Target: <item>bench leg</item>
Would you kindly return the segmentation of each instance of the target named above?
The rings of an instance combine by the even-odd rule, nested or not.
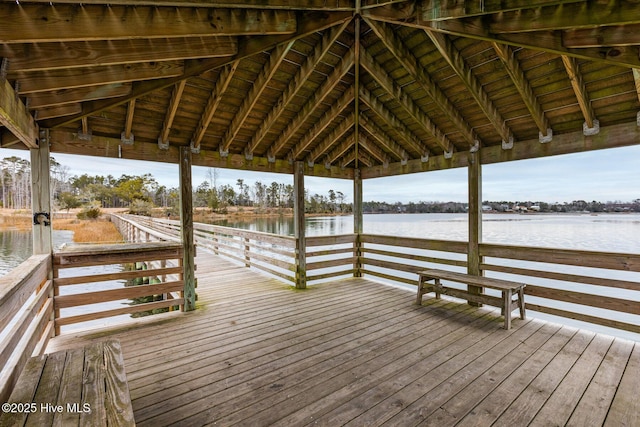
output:
[[[424,281],[424,277],[421,276],[419,279],[418,284],[417,296],[416,303],[417,305],[421,305],[422,304],[423,288]]]
[[[503,293],[503,308],[502,308],[504,319],[504,327],[507,331],[511,326],[511,310],[512,290],[504,290]]]
[[[525,310],[524,295],[524,286],[522,286],[518,291],[518,304],[519,306],[520,318],[524,320],[526,316]]]

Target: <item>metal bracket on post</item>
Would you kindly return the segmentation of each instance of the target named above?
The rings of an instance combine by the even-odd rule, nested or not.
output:
[[[221,158],[224,158],[228,156],[229,152],[228,150],[224,150],[221,144],[219,148],[219,153]]]
[[[269,163],[275,163],[276,160],[275,155],[272,151],[268,151],[267,154],[267,159]]]
[[[539,132],[539,142],[542,143],[548,143],[552,141],[553,136],[553,132],[551,128],[548,128],[547,130],[547,134],[545,135],[542,134],[542,132]]]
[[[122,132],[121,135],[121,143],[124,145],[133,145],[134,143],[134,135],[135,134],[131,133],[129,138],[127,138],[125,132]]]
[[[514,140],[513,136],[509,136],[508,142],[504,140],[502,140],[502,149],[505,150],[509,150],[513,148],[514,144]]]
[[[33,224],[36,225],[40,225],[49,226],[51,223],[50,214],[47,212],[37,212],[33,214]],[[41,217],[45,217],[42,220]]]
[[[190,150],[192,154],[199,154],[200,152],[200,145],[196,146],[195,145],[193,140],[191,140],[190,145]]]
[[[424,163],[428,162],[430,154],[427,152],[423,154],[420,159],[422,163]]]
[[[80,128],[78,129],[78,133],[77,135],[78,139],[86,141],[91,141],[92,137],[92,133],[91,129],[89,129],[85,132],[84,133],[82,128]]]
[[[451,151],[445,151],[444,154],[444,158],[447,159],[451,159],[453,155],[453,149],[449,150]]]
[[[253,152],[249,152],[248,149],[245,149],[244,153],[245,155],[245,159],[250,161],[251,160],[253,159]]]
[[[583,123],[583,135],[586,136],[591,136],[596,135],[600,132],[599,120],[595,119],[593,121],[593,127],[589,128],[586,122]]]
[[[478,152],[480,148],[480,144],[479,140],[474,140],[474,142],[473,146],[471,146],[469,151],[472,153]]]
[[[161,150],[168,150],[169,148],[169,140],[163,141],[161,136],[158,139],[158,148]]]
[[[315,163],[314,162],[313,160],[307,160],[307,164],[309,168],[313,168]]]
[[[637,114],[637,126],[640,127],[640,110]]]

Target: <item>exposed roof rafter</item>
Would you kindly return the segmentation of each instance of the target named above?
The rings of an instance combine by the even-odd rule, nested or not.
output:
[[[509,46],[497,43],[492,43],[494,49],[498,56],[504,64],[506,70],[523,100],[539,130],[542,135],[546,136],[550,128],[549,123],[532,89],[521,68],[520,64],[516,58],[514,53]],[[504,142],[509,144],[509,141]]]
[[[165,118],[160,135],[158,138],[158,143],[161,148],[168,148],[169,142],[169,136],[172,125],[186,84],[186,80],[183,80],[175,85],[171,97]]]
[[[367,22],[388,49],[402,66],[431,97],[436,104],[455,125],[458,130],[470,146],[474,146],[478,138],[472,128],[462,117],[456,108],[426,72],[417,59],[387,25],[374,21],[368,20]]]
[[[340,25],[332,28],[326,33],[294,77],[280,98],[276,103],[250,142],[247,147],[246,152],[251,153],[258,147],[271,128],[277,121],[286,108],[296,95],[306,81],[311,75],[314,69],[326,54],[349,22],[345,22]]]
[[[361,65],[380,85],[387,93],[394,97],[401,106],[415,121],[423,130],[431,135],[435,138],[438,145],[445,151],[449,152],[453,151],[453,144],[444,134],[432,121],[396,83],[365,49],[362,49],[361,58]]]
[[[464,59],[448,37],[444,34],[431,31],[425,31],[443,57],[449,64],[460,78],[469,91],[470,95],[474,98],[497,132],[501,136],[503,141],[509,141],[513,139],[513,135],[498,110],[492,102],[480,83],[473,73],[469,66],[465,63]]]
[[[198,125],[191,140],[191,146],[192,150],[198,150],[203,139],[206,131],[222,99],[222,97],[228,88],[240,61],[235,61],[235,62],[221,71],[218,77],[215,87],[210,96],[204,111],[201,117]]]
[[[565,56],[561,56],[562,60],[570,80],[579,105],[585,119],[585,123],[588,128],[594,128],[594,121],[596,120],[582,75],[580,72],[578,63],[575,59]]]

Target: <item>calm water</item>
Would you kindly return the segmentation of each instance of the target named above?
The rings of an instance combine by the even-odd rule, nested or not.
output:
[[[483,241],[489,243],[499,243],[554,248],[561,248],[630,253],[640,254],[640,214],[483,214]],[[382,214],[364,216],[364,233],[387,235],[465,241],[468,237],[468,222],[465,214]],[[8,272],[31,254],[31,236],[29,232],[0,232],[2,243],[0,250],[0,276]],[[353,233],[353,216],[331,216],[306,218],[307,236],[346,234]],[[293,235],[293,218],[261,218],[249,221],[220,221],[219,225],[284,235]],[[640,340],[640,335],[582,324],[541,314],[535,316],[636,340]],[[607,277],[612,279],[640,281],[640,274],[614,271],[607,273]],[[606,295],[634,300],[638,299],[637,292],[613,289],[607,289]],[[564,289],[599,294],[604,292],[600,289],[589,289],[589,285],[565,284]],[[55,231],[54,238],[56,245],[71,241],[72,232]],[[569,274],[590,274],[584,268],[563,266],[561,272]],[[536,283],[544,286],[557,287],[559,283],[540,279]],[[616,313],[620,320],[637,323],[631,315]],[[524,262],[510,261],[510,265],[528,267]],[[594,309],[594,315],[609,316]]]
[[[0,231],[0,277],[6,274],[32,255],[32,236],[30,231],[7,230],[5,231]],[[53,233],[54,246],[57,248],[66,243],[72,242],[73,232],[65,230],[54,230]]]
[[[495,214],[483,214],[483,241],[489,243],[500,243],[544,247],[635,253],[640,253],[640,214]],[[378,215],[364,215],[364,233],[463,241],[468,240],[468,222],[465,214],[382,214]],[[330,217],[311,217],[306,220],[307,236],[343,234],[353,233],[353,216],[332,216]],[[217,223],[221,225],[284,235],[293,235],[293,220],[289,218],[263,218],[253,221],[224,221]]]

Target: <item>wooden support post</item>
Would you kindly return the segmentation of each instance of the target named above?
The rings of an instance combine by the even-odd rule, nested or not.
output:
[[[244,239],[244,249],[245,265],[246,267],[250,267],[250,247],[249,242],[250,244],[250,240],[247,236]]]
[[[306,246],[305,229],[304,182],[304,163],[297,160],[294,164],[294,236],[296,241],[295,252],[295,286],[299,289],[306,289]]]
[[[363,187],[360,169],[354,169],[354,201],[353,205],[354,225],[354,232],[355,236],[354,245],[354,277],[362,277],[362,258],[361,235],[363,232]]]
[[[191,165],[192,167],[192,158],[190,147],[180,147],[180,161],[179,165],[180,173],[180,220],[181,234],[184,250],[183,256],[184,282],[184,304],[183,311],[191,311],[195,309],[195,303],[196,299],[195,290],[195,266],[194,262],[195,252],[193,225],[192,184]]]
[[[37,148],[30,149],[32,185],[32,208],[33,220],[32,225],[33,247],[33,254],[52,254],[53,246],[52,242],[50,177],[49,134],[48,129],[43,129],[40,133],[40,146]]]
[[[479,245],[482,240],[482,180],[480,151],[469,153],[468,182],[468,190],[469,208],[468,212],[469,230],[467,267],[469,275],[479,276],[483,275],[480,266],[482,260],[479,251]],[[468,286],[469,292],[479,294],[483,292],[482,287],[472,286]],[[473,303],[469,303],[475,306],[481,304]]]

